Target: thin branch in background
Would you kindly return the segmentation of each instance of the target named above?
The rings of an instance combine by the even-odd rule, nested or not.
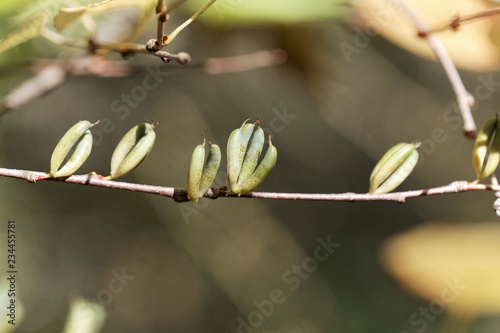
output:
[[[175,60],[182,64],[186,64],[191,61],[191,57],[188,53],[184,52],[180,52],[176,54],[165,51],[159,50],[148,49],[149,46],[147,45],[129,43],[111,42],[106,43],[94,44],[94,49],[97,50],[110,51],[122,54],[122,56],[129,56],[135,54],[145,54],[152,55],[158,57],[165,62],[170,62],[171,60]]]
[[[237,194],[229,193],[225,188],[217,189],[211,189],[203,196],[210,199],[227,198],[246,198],[280,200],[325,201],[357,202],[366,201],[381,201],[404,202],[410,198],[439,195],[461,193],[475,191],[492,191],[496,192],[500,191],[500,185],[490,185],[478,184],[465,181],[456,181],[450,184],[433,188],[383,194],[354,193],[350,192],[346,193],[327,193],[323,194],[319,193],[289,193],[267,192],[253,192],[245,194]],[[100,187],[159,195],[171,198],[177,202],[184,202],[189,201],[186,189],[138,184],[102,179],[98,176],[90,174],[84,175],[74,175],[64,179],[45,178],[47,174],[44,172],[0,168],[0,176],[5,177],[26,180],[33,183],[41,181],[53,181],[81,185]]]
[[[99,56],[89,55],[81,57],[66,59],[67,60],[55,59],[43,59],[35,60],[32,66],[36,74],[23,82],[0,101],[0,116],[11,110],[16,109],[50,92],[60,86],[64,83],[68,75],[95,75],[103,77],[123,77],[128,75],[132,72],[130,66],[126,63],[109,61]]]
[[[67,75],[66,70],[63,66],[57,64],[53,64],[42,69],[37,73],[12,91],[0,101],[0,115],[2,115],[10,110],[18,108],[39,97],[55,89],[64,83]]]
[[[404,0],[392,0],[399,4],[401,9],[405,11],[407,15],[415,26],[418,32],[418,36],[426,39],[444,70],[453,88],[463,120],[463,129],[466,136],[472,139],[474,139],[476,135],[476,125],[472,115],[470,107],[472,100],[472,96],[466,89],[458,73],[458,71],[446,49],[439,39],[432,34],[416,11]]]
[[[488,9],[480,12],[468,15],[463,16],[457,15],[453,17],[451,22],[447,24],[441,26],[428,29],[427,33],[433,33],[447,30],[451,29],[452,30],[458,30],[460,26],[466,23],[471,23],[478,20],[491,17],[493,16],[500,15],[500,7],[496,7],[494,8]]]
[[[253,70],[268,67],[285,63],[287,59],[287,54],[285,50],[281,49],[276,49],[272,50],[263,50],[243,55],[228,57],[210,58],[205,61],[203,65],[205,72],[209,74],[219,74],[239,72]]]

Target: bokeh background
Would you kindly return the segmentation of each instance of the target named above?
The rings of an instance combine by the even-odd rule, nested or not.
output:
[[[100,332],[249,332],[311,333],[336,332],[439,332],[448,316],[442,309],[430,317],[423,317],[419,309],[431,307],[430,301],[406,290],[381,264],[380,248],[394,235],[437,220],[451,225],[482,222],[499,223],[491,207],[495,198],[492,193],[469,193],[412,199],[403,204],[387,202],[345,203],[234,199],[202,200],[197,203],[178,204],[167,198],[145,194],[51,182],[32,183],[3,177],[0,181],[1,260],[4,274],[7,220],[17,221],[18,299],[24,310],[13,332],[80,332],[78,327],[65,328],[71,302],[79,297],[102,305],[106,315]],[[371,169],[386,150],[398,142],[422,141],[420,164],[399,190],[426,188],[474,178],[471,157],[472,141],[464,137],[452,89],[439,65],[402,45],[393,44],[385,30],[367,35],[368,23],[378,22],[366,0],[348,4],[339,1],[279,2],[218,0],[226,7],[210,8],[203,19],[192,24],[166,50],[190,52],[193,62],[184,66],[139,54],[124,61],[117,54],[109,58],[130,65],[131,75],[116,78],[71,75],[61,87],[0,117],[0,161],[3,168],[48,171],[51,151],[65,131],[80,119],[109,119],[110,129],[94,128],[100,139],[80,173],[94,171],[106,175],[114,147],[128,129],[153,117],[158,122],[156,146],[141,166],[122,180],[136,183],[185,187],[191,152],[204,135],[223,148],[230,133],[248,118],[260,118],[263,126],[269,129],[279,153],[277,165],[259,191],[319,193],[367,192]],[[461,50],[476,48],[473,39],[464,38],[461,31],[445,35],[455,42],[455,61],[465,63],[459,71],[467,88],[476,98],[474,114],[478,127],[498,111],[500,79],[493,63],[468,55],[460,59]],[[39,37],[3,54],[0,60],[0,96],[4,96],[33,74],[29,63],[37,58],[64,59],[84,53],[56,46]],[[207,71],[207,59],[244,55],[279,49],[279,63],[214,75]],[[159,73],[159,84],[133,106],[117,109],[123,94],[131,95],[152,72]],[[174,13],[165,30],[170,31],[204,2],[191,1]],[[471,332],[495,332],[499,319],[492,314],[477,321]],[[483,1],[450,2],[437,13],[445,23],[460,5]],[[153,20],[137,41],[142,42],[156,35]],[[223,162],[217,186],[226,185]],[[12,29],[7,19],[1,21],[3,35]],[[406,44],[423,44],[416,36],[405,39]],[[4,19],[13,16],[18,7],[3,11]],[[87,310],[85,319],[97,321],[98,315]],[[471,36],[488,39],[488,34],[481,30]],[[399,21],[401,13],[395,11],[389,20]],[[425,239],[414,248],[426,248]]]

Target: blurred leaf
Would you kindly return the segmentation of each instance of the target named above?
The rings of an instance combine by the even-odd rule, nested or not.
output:
[[[405,12],[385,0],[355,0],[351,2],[356,14],[358,29],[355,38],[351,46],[359,49],[365,47],[370,39],[380,34],[395,44],[419,56],[430,59],[435,59],[433,52],[425,40],[417,36],[417,30]],[[456,65],[465,69],[475,71],[486,71],[498,68],[500,64],[499,34],[500,30],[498,19],[492,17],[465,24],[460,27],[457,32],[449,30],[435,34],[443,43]],[[458,13],[462,16],[484,11],[492,7],[495,3],[484,1],[467,0],[461,1],[455,1],[407,0],[411,6],[430,28],[450,24],[454,15]],[[358,45],[355,39],[358,38]]]
[[[16,1],[4,1],[0,2],[0,16],[4,16],[22,8],[22,7],[27,4],[32,0],[18,0]]]
[[[429,223],[390,239],[386,244],[382,253],[382,258],[386,269],[392,275],[406,288],[418,296],[430,301],[437,299],[446,303],[446,309],[452,313],[471,318],[479,315],[500,314],[500,258],[500,225],[496,223],[471,223],[456,225],[449,225],[442,223]]]
[[[80,7],[70,8],[62,8],[59,13],[54,19],[54,26],[59,31],[65,30],[67,26],[79,20],[82,16],[87,14],[92,15],[98,15],[107,13],[119,9],[138,8],[142,10],[142,14],[135,27],[123,40],[128,40],[134,36],[143,29],[146,25],[153,12],[152,12],[156,2],[155,0],[117,0],[111,1],[108,0]],[[116,27],[116,29],[120,29],[120,27]]]
[[[37,37],[40,33],[44,25],[48,18],[48,14],[42,13],[27,21],[20,25],[4,39],[0,41],[0,53],[19,45],[33,38]]]
[[[327,20],[344,15],[345,10],[344,5],[345,1],[339,0],[314,0],[310,1],[296,0],[276,0],[272,1],[262,0],[218,0],[200,18],[206,20],[213,24],[222,25],[235,25],[263,23],[295,24],[316,21]],[[193,0],[185,4],[193,11],[202,7],[206,2],[206,0]]]
[[[78,297],[71,302],[70,309],[67,319],[64,331],[66,333],[96,333],[100,332],[104,324],[106,317],[106,310],[102,304],[86,300],[80,297]]]

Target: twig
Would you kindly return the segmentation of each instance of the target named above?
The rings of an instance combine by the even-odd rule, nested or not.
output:
[[[159,51],[165,46],[164,41],[164,24],[169,18],[168,14],[174,9],[179,6],[188,0],[178,0],[166,7],[164,0],[158,0],[157,5],[155,9],[157,20],[157,34],[156,41],[147,44],[148,49]]]
[[[159,57],[162,61],[167,62],[174,60],[178,61],[181,64],[186,64],[190,62],[191,58],[189,54],[185,52],[180,52],[176,54],[170,53],[166,51],[150,49],[148,45],[137,44],[129,43],[122,43],[109,42],[105,43],[95,44],[93,46],[96,51],[100,50],[116,52],[122,54],[123,56],[127,56],[138,53],[143,54],[147,54]]]
[[[195,20],[217,1],[218,0],[209,0],[203,7],[194,14],[187,20],[173,31],[168,37],[167,41],[163,44],[167,45],[171,43],[181,31],[185,28]]]
[[[127,63],[110,61],[98,56],[88,55],[87,56],[64,59],[36,59],[32,65],[35,74],[15,88],[0,100],[0,117],[10,110],[16,109],[50,92],[60,86],[64,83],[68,75],[87,75],[91,74],[103,77],[122,77],[130,74],[131,70],[131,66]]]
[[[119,53],[123,56],[128,56],[137,53],[151,55],[158,57],[165,62],[169,62],[176,59],[180,64],[185,64],[189,63],[191,59],[190,55],[184,52],[173,54],[165,51],[161,51],[163,47],[172,42],[180,32],[207,10],[217,0],[211,0],[191,17],[173,31],[170,36],[163,36],[164,23],[168,20],[168,14],[174,9],[187,0],[177,0],[171,5],[167,7],[163,0],[157,0],[157,4],[155,8],[157,19],[157,28],[156,39],[151,39],[144,44],[139,44],[116,42],[100,43],[92,39],[85,43],[81,41],[72,40],[62,36],[46,28],[42,29],[41,34],[42,36],[56,44],[82,49],[86,49],[93,54],[103,55],[109,52]]]
[[[453,62],[446,49],[439,39],[432,34],[416,11],[404,0],[391,0],[398,3],[405,12],[417,29],[419,37],[425,38],[442,66],[453,88],[463,120],[463,129],[466,136],[473,139],[476,135],[476,126],[470,108],[471,98],[471,94],[468,93],[463,83]]]
[[[55,89],[64,83],[67,75],[65,68],[62,66],[55,63],[40,70],[37,74],[26,81],[12,91],[0,101],[0,116],[10,110],[18,108],[27,103],[45,94],[46,93]]]
[[[157,0],[157,5],[155,9],[156,15],[157,13],[157,33],[156,44],[159,47],[163,46],[163,33],[164,23],[166,22],[168,18],[167,11],[167,7],[165,4],[164,0]]]
[[[205,195],[206,198],[215,199],[222,197],[231,198],[245,198],[287,200],[318,201],[340,201],[347,202],[370,201],[382,201],[403,202],[407,199],[419,197],[477,191],[500,191],[500,185],[491,185],[477,184],[465,181],[456,181],[450,184],[433,188],[383,194],[351,193],[353,192],[343,193],[288,193],[266,192],[253,192],[246,194],[237,194],[229,193],[225,188],[217,189],[211,189]],[[115,181],[111,180],[104,180],[94,175],[89,174],[85,175],[74,175],[64,179],[45,178],[46,172],[0,168],[0,176],[10,178],[23,179],[33,183],[42,181],[56,181],[64,183],[101,187],[152,194],[169,197],[178,202],[183,202],[188,201],[186,189],[139,184]]]
[[[448,29],[457,30],[464,23],[470,23],[476,21],[480,19],[487,18],[493,16],[500,15],[500,7],[498,7],[489,9],[476,13],[464,16],[457,15],[453,17],[451,22],[442,26],[431,28],[427,32],[432,33],[448,30]]]
[[[217,74],[232,73],[253,70],[285,63],[288,55],[284,49],[274,49],[272,50],[262,50],[247,54],[236,56],[214,58],[210,58],[205,61],[203,65],[205,72],[212,74]]]

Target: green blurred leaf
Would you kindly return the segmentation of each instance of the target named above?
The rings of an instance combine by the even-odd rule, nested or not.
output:
[[[272,1],[266,0],[218,0],[200,18],[214,24],[225,25],[233,25],[265,23],[293,24],[318,21],[327,20],[342,16],[345,12],[345,1],[337,0],[313,0],[309,1],[297,0],[276,0]],[[192,0],[185,5],[191,10],[197,10],[206,3],[206,0]]]
[[[25,0],[9,1],[3,0],[5,1],[0,2],[0,16],[4,16],[8,14],[10,14],[18,10],[31,1],[29,0]]]

